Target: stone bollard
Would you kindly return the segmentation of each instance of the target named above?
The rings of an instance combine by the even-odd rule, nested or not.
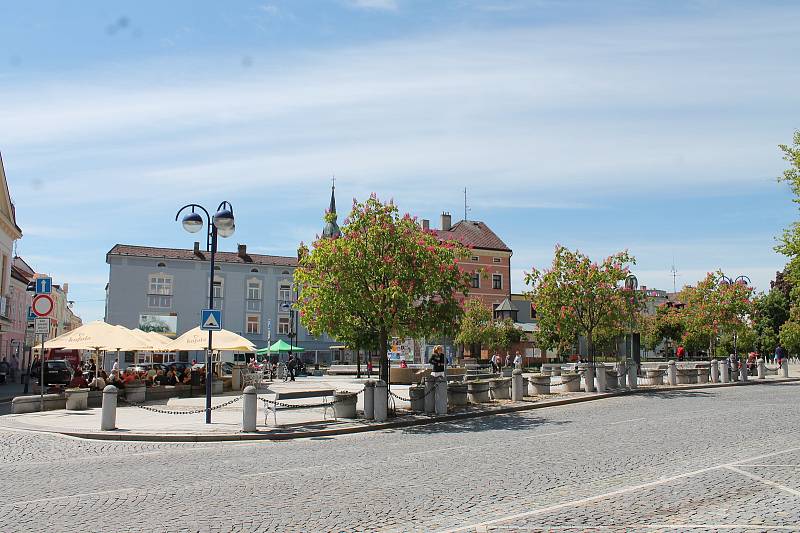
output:
[[[668,366],[668,383],[671,387],[677,385],[677,369],[675,361],[669,361]]]
[[[425,408],[425,414],[434,414],[435,412],[436,399],[435,394],[435,378],[432,376],[427,376],[424,378],[425,396],[424,402]]]
[[[595,376],[595,368],[591,365],[587,365],[584,369],[584,388],[585,392],[589,393],[594,392],[595,388],[594,384]]]
[[[380,380],[375,383],[374,408],[374,420],[378,422],[386,421],[388,416],[388,388],[386,382]]]
[[[256,432],[257,410],[257,392],[255,386],[247,386],[243,391],[242,425],[242,432]]]
[[[101,417],[101,430],[104,431],[115,430],[116,428],[115,422],[116,418],[117,399],[118,389],[112,385],[107,385],[103,390],[102,408]]]
[[[711,382],[714,383],[718,383],[720,376],[719,367],[719,363],[716,359],[712,359],[710,364]]]
[[[447,381],[444,376],[438,376],[435,380],[435,411],[436,415],[443,415],[447,414],[448,408]]]
[[[722,360],[720,369],[721,383],[728,383],[730,380],[730,368],[728,360]]]
[[[784,358],[782,361],[781,369],[783,378],[787,378],[789,377],[788,364],[788,359]]]
[[[741,382],[747,382],[748,380],[748,369],[746,364],[741,364],[739,369],[740,379]]]
[[[617,365],[618,381],[618,385],[619,389],[628,389],[627,379],[628,375],[627,370],[625,363],[619,363]]]
[[[600,365],[595,368],[596,376],[596,389],[597,393],[605,393],[607,390],[607,373],[605,365],[601,363]]]
[[[757,365],[758,379],[765,379],[765,371],[766,371],[764,359],[758,359]]]
[[[631,362],[628,367],[628,380],[630,389],[635,389],[638,387],[638,383],[637,366],[635,362]]]
[[[523,377],[521,369],[515,369],[512,373],[512,401],[522,401],[525,394]]]
[[[369,380],[364,383],[365,387],[364,394],[364,418],[368,420],[374,419],[375,390],[375,381]]]

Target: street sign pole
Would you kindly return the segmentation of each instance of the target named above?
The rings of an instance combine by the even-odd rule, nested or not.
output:
[[[45,373],[44,350],[44,346],[46,335],[41,335],[40,365],[40,412],[45,412],[44,403],[44,377]]]

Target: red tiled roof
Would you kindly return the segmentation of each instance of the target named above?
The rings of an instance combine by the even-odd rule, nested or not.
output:
[[[449,231],[437,230],[433,230],[440,239],[456,241],[468,247],[479,249],[503,251],[511,252],[511,250],[485,223],[478,221],[466,221],[462,220],[452,226]]]
[[[202,250],[203,258],[199,257],[190,249],[180,249],[151,247],[117,244],[109,251],[107,255],[169,259],[205,261],[209,259],[209,254]],[[216,262],[250,265],[266,265],[296,267],[297,259],[293,257],[263,255],[247,253],[246,257],[250,260],[246,260],[234,252],[217,252],[215,258]]]

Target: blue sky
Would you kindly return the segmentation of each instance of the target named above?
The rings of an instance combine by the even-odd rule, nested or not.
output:
[[[487,222],[513,249],[514,291],[522,291],[522,271],[548,265],[556,242],[599,257],[627,247],[639,259],[634,271],[647,287],[671,289],[673,256],[680,287],[719,267],[731,275],[746,274],[763,290],[785,260],[772,251],[775,236],[797,216],[787,188],[774,180],[785,166],[776,147],[800,127],[800,34],[800,6],[796,2],[491,0],[423,1],[404,0],[87,2],[5,2],[0,5],[0,148],[23,235],[17,249],[34,267],[70,284],[76,311],[86,320],[101,318],[108,271],[104,254],[116,243],[186,247],[194,240],[173,221],[176,208],[193,201],[212,207],[229,199],[237,211],[237,234],[221,244],[225,250],[244,242],[252,252],[293,255],[299,240],[311,241],[321,229],[332,174],[336,174],[339,211],[374,191],[417,216],[437,220],[442,209],[463,216],[463,187],[469,188],[470,218]]]

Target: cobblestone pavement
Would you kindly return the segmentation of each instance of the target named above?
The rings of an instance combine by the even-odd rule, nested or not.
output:
[[[0,432],[0,532],[87,531],[107,532],[354,531],[800,531],[800,383],[692,391],[658,392],[513,414],[380,432],[282,442],[183,444],[91,441],[25,432]]]

